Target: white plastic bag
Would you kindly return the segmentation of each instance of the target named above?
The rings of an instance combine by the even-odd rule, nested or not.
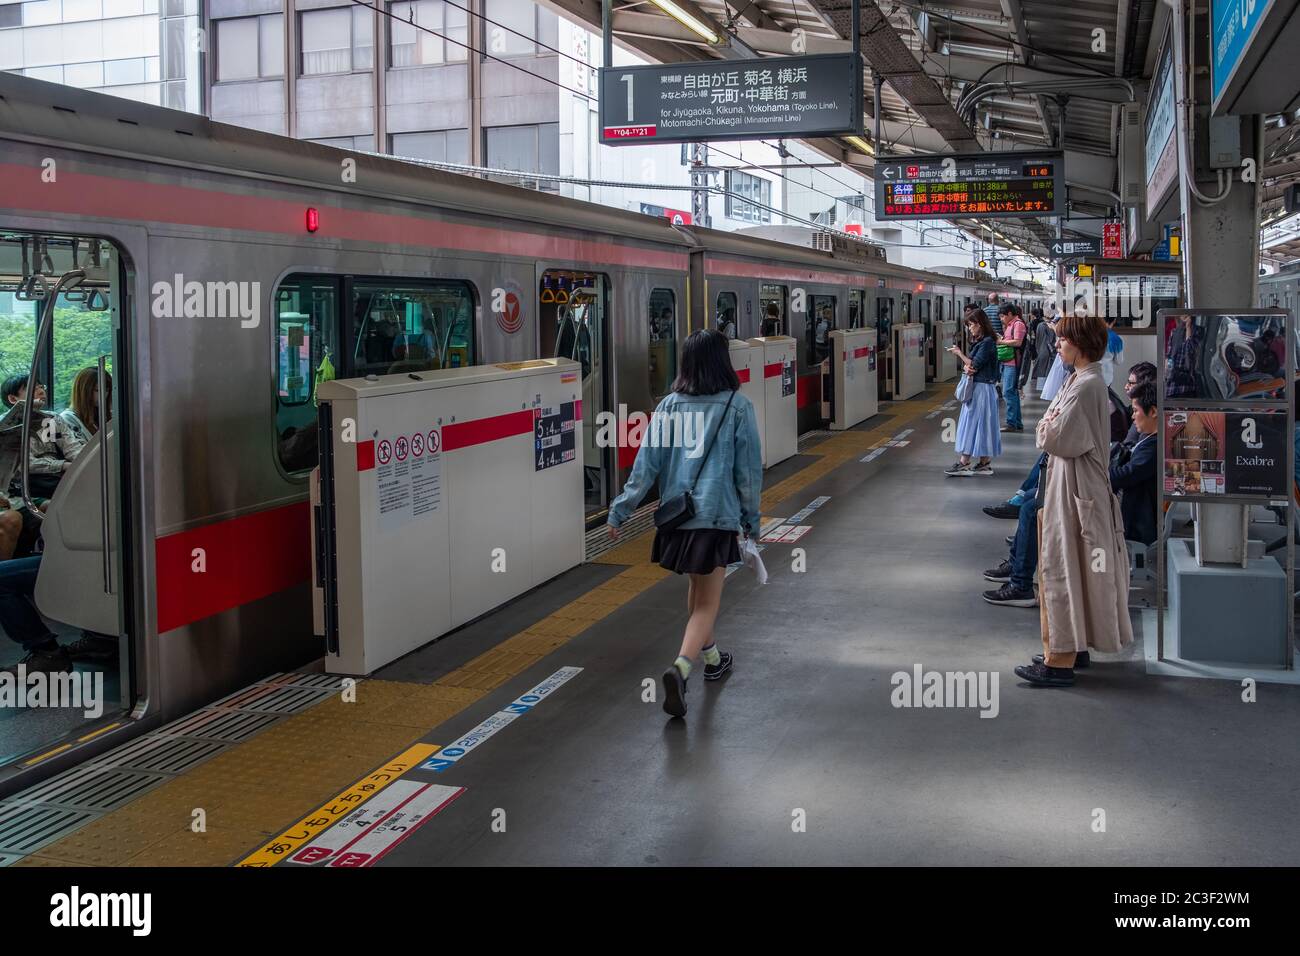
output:
[[[740,544],[743,563],[753,569],[760,585],[766,584],[768,575],[756,543],[753,538],[742,536]]]

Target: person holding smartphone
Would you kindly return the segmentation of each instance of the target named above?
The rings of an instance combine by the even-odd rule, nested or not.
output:
[[[959,459],[944,472],[949,476],[993,476],[992,458],[1001,454],[998,399],[995,384],[998,380],[997,336],[985,311],[977,307],[970,307],[963,315],[972,349],[969,357],[956,345],[948,348],[963,365],[963,372],[970,380],[966,387],[970,389],[969,397],[963,400],[958,423],[956,442]]]

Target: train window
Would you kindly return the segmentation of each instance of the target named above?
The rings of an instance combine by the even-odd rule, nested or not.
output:
[[[786,335],[786,322],[788,291],[786,286],[773,284],[761,284],[760,289],[761,326],[760,331],[761,336]]]
[[[430,282],[360,279],[353,281],[349,313],[349,342],[352,348],[352,375],[381,374],[465,367],[475,365],[473,320],[474,295],[468,283],[457,281],[436,281]]]
[[[861,290],[851,290],[849,294],[849,329],[861,328],[865,322],[865,292]]]
[[[675,296],[671,290],[659,288],[652,290],[649,299],[649,382],[651,398],[656,402],[668,393],[676,373],[675,324]]]
[[[917,321],[924,323],[928,325],[931,318],[931,302],[929,298],[923,297],[917,300]]]
[[[830,353],[830,345],[829,332],[836,328],[836,298],[831,296],[813,295],[811,299],[811,314],[813,319],[808,325],[809,346],[808,351],[810,365],[819,365]]]
[[[722,292],[717,295],[714,327],[729,339],[737,338],[738,330],[737,320],[738,314],[738,300],[735,292]]]
[[[913,321],[911,317],[912,313],[912,293],[902,293],[901,298],[901,304],[899,312],[899,320],[901,324],[907,324]]]
[[[318,382],[334,379],[336,370],[335,337],[338,320],[338,282],[333,278],[305,275],[294,275],[286,278],[276,291],[276,339],[277,361],[276,396],[276,426],[280,463],[287,473],[309,471],[317,461],[316,406],[315,395]]]

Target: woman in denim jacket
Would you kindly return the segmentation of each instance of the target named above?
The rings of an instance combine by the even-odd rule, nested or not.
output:
[[[618,530],[657,481],[660,501],[668,501],[689,490],[695,504],[695,516],[670,532],[656,531],[651,558],[667,570],[689,575],[687,626],[676,662],[663,674],[666,713],[680,718],[686,714],[686,683],[697,655],[704,654],[704,680],[717,680],[732,666],[732,654],[719,651],[712,636],[728,564],[741,561],[738,532],[750,537],[758,531],[762,475],[760,441],[752,403],[738,391],[740,382],[731,364],[727,338],[715,330],[699,330],[684,341],[679,376],[655,412],[641,444],[628,482],[609,508],[608,535],[617,541]]]

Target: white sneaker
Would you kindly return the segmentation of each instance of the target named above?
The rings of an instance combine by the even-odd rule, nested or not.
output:
[[[971,474],[977,476],[994,476],[994,471],[990,462],[983,465],[976,465],[971,468]]]

